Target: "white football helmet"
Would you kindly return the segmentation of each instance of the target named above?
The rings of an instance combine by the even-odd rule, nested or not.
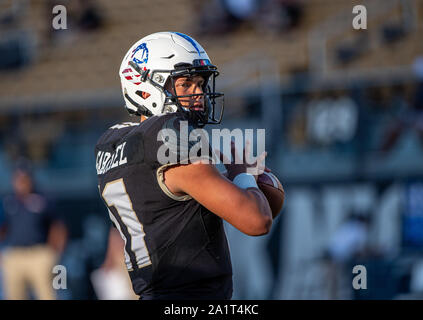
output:
[[[126,54],[121,64],[119,72],[126,109],[130,114],[149,116],[172,112],[186,112],[201,125],[220,123],[223,115],[223,98],[218,118],[215,117],[216,98],[224,97],[222,93],[215,93],[215,78],[219,73],[216,66],[212,65],[206,52],[199,43],[187,35],[176,32],[158,32],[145,37],[135,43]],[[203,111],[195,111],[182,107],[177,98],[195,96],[199,94],[176,96],[164,88],[168,80],[174,86],[174,78],[182,75],[187,76],[200,75],[206,80],[203,88],[205,105]],[[142,91],[151,94],[146,98],[142,98]]]

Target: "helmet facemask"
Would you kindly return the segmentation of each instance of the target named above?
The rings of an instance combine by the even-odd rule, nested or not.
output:
[[[175,70],[154,70],[148,79],[155,87],[159,88],[167,95],[164,104],[164,113],[167,110],[173,110],[175,105],[177,111],[186,114],[190,120],[195,121],[200,128],[208,124],[220,124],[223,116],[224,106],[223,93],[216,92],[216,84],[215,79],[219,74],[216,67],[210,64],[204,65],[196,65],[195,60],[193,65],[186,63],[182,63],[175,65]],[[180,77],[186,77],[191,78],[195,76],[200,76],[205,80],[202,89],[203,93],[198,94],[176,95],[175,80]],[[184,106],[180,103],[185,99],[189,99],[202,96],[204,101],[203,106],[203,110],[193,110],[192,106]],[[165,73],[169,73],[166,84],[162,86],[153,80],[156,78],[155,74],[162,74]],[[173,92],[166,89],[168,84],[171,86]],[[219,105],[220,112],[217,112],[217,105]],[[203,61],[202,63],[208,63]]]

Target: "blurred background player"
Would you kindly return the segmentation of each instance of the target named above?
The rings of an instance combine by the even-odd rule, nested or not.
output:
[[[29,167],[21,165],[17,167],[13,174],[13,184],[14,194],[3,199],[3,208],[5,219],[1,227],[1,233],[5,241],[1,259],[4,285],[4,295],[6,299],[30,299],[29,289],[35,299],[50,300],[56,297],[52,282],[52,270],[65,246],[66,238],[66,228],[52,209],[51,205],[45,197],[36,191]]]
[[[102,266],[91,273],[91,280],[98,299],[103,300],[132,300],[140,298],[133,291],[131,282],[127,272],[124,257],[124,242],[116,228],[112,228],[109,233],[108,246],[105,260]]]

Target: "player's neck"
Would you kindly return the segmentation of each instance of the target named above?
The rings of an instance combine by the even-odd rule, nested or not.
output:
[[[142,122],[147,119],[144,115],[141,115],[140,120],[140,122]]]

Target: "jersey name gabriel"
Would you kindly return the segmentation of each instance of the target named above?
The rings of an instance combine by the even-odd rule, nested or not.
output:
[[[178,196],[170,192],[164,182],[164,172],[168,166],[184,162],[192,144],[186,141],[165,141],[161,137],[164,129],[178,130],[181,121],[187,121],[183,115],[175,113],[151,117],[141,123],[125,123],[111,127],[100,138],[95,148],[95,157],[100,195],[106,207],[111,220],[120,233],[125,242],[125,261],[135,293],[144,296],[173,292],[180,290],[198,292],[216,289],[220,295],[213,295],[213,291],[204,293],[211,298],[226,298],[231,295],[232,285],[232,270],[228,245],[221,218],[212,213],[188,195]],[[165,164],[158,158],[167,142],[165,155],[171,161]],[[209,279],[220,279],[217,283],[211,284]],[[175,137],[183,136],[176,132]],[[190,125],[190,130],[196,129]]]
[[[124,155],[124,150],[126,143],[125,141],[117,146],[115,151],[111,152],[102,151],[98,152],[96,159],[96,169],[98,175],[103,174],[112,169],[116,167],[127,163],[127,159]]]

